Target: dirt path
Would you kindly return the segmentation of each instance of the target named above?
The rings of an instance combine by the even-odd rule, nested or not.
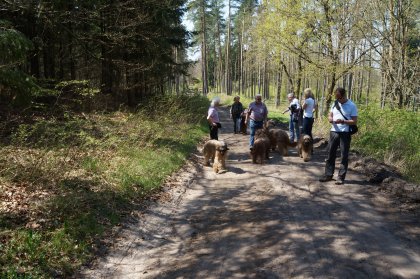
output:
[[[227,110],[222,110],[223,128],[219,138],[226,140],[231,148],[228,163],[228,172],[216,175],[210,167],[203,167],[192,160],[178,176],[179,186],[167,188],[171,200],[154,204],[139,216],[138,221],[122,230],[120,237],[109,250],[106,257],[98,259],[91,268],[81,271],[84,278],[420,278],[420,221],[408,214],[392,212],[387,206],[387,198],[383,196],[372,196],[371,186],[365,182],[364,178],[353,171],[349,171],[347,184],[338,186],[332,182],[321,184],[316,180],[323,172],[325,152],[319,149],[315,149],[315,158],[307,164],[297,157],[296,150],[292,149],[288,158],[272,153],[269,163],[263,166],[251,164],[248,153],[248,136],[233,135],[230,121],[227,116]]]

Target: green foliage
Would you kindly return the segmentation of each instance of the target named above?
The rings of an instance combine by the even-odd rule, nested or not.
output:
[[[93,88],[88,80],[67,80],[69,81],[64,81],[58,82],[55,86],[56,93],[57,92],[69,91],[71,92],[78,95],[86,97],[92,97],[99,93],[99,89],[95,88]]]
[[[68,116],[61,119],[39,119],[30,124],[21,124],[0,147],[0,168],[1,176],[0,191],[6,191],[11,188],[20,191],[20,196],[30,196],[30,208],[21,215],[13,215],[13,210],[7,213],[0,212],[0,278],[45,278],[68,277],[91,256],[93,244],[118,223],[143,199],[159,188],[166,177],[181,166],[187,157],[194,149],[197,143],[208,132],[204,120],[209,100],[199,96],[165,96],[161,99],[157,98],[143,107],[135,114],[119,112],[108,114],[89,114]],[[48,193],[43,199],[37,199],[43,193]],[[9,185],[5,189],[2,185]],[[37,216],[33,220],[30,216]]]
[[[420,163],[420,130],[418,129],[420,122],[420,114],[402,110],[381,110],[373,106],[360,110],[358,120],[360,131],[354,138],[353,144],[355,148],[365,154],[373,157],[395,166],[409,179],[418,182],[420,181],[420,176],[418,170]]]
[[[32,47],[31,42],[20,32],[12,28],[11,24],[6,21],[0,20],[0,57],[1,67],[14,65],[23,62],[26,58],[27,53]]]
[[[10,94],[5,98],[7,102],[10,102],[17,106],[21,106],[29,104],[32,95],[36,93],[39,88],[32,77],[21,71],[18,66],[24,62],[29,51],[31,50],[32,46],[31,42],[20,32],[11,27],[10,23],[0,20],[0,84],[5,87],[6,90],[0,90],[0,92],[6,92]],[[5,97],[0,95],[0,98]]]

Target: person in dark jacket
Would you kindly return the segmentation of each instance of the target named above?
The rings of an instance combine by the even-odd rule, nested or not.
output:
[[[243,106],[241,102],[240,103],[240,98],[241,97],[237,96],[235,97],[234,98],[234,102],[231,107],[230,111],[231,119],[233,120],[234,126],[234,133],[236,134],[240,132],[241,130],[241,116],[243,112]]]

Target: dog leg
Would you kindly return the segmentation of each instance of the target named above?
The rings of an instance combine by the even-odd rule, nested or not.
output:
[[[225,159],[224,157],[221,161],[221,169],[224,170],[226,169]]]
[[[218,173],[219,172],[219,168],[218,164],[220,163],[216,162],[213,164],[213,169],[215,173]]]
[[[287,146],[283,146],[283,156],[288,156],[288,151]]]
[[[209,166],[210,164],[209,159],[210,159],[208,155],[205,155],[204,162],[204,166]]]

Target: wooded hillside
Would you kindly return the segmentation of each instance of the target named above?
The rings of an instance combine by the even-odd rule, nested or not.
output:
[[[4,102],[19,104],[28,103],[32,96],[45,94],[44,89],[56,89],[55,85],[60,81],[85,80],[88,87],[100,89],[101,94],[110,94],[114,103],[124,103],[134,106],[144,98],[155,93],[163,93],[169,90],[180,91],[179,76],[185,73],[187,64],[181,62],[187,43],[188,34],[181,23],[181,18],[185,11],[185,0],[158,1],[152,0],[104,1],[70,1],[52,0],[48,1],[0,1],[0,64],[0,96]]]

